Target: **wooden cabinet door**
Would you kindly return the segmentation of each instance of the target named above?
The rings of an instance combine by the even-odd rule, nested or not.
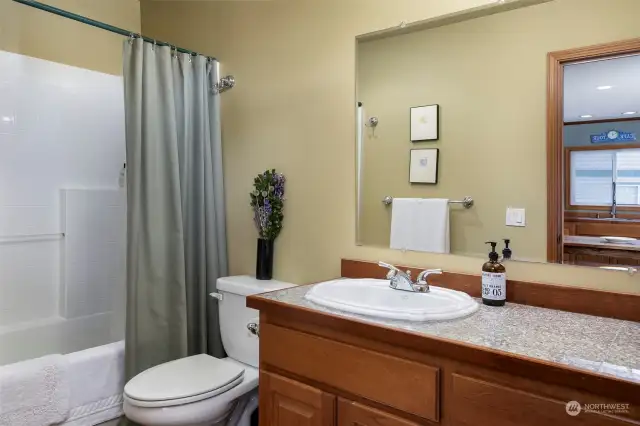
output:
[[[259,383],[260,426],[335,426],[335,414],[336,396],[293,380],[271,373],[261,372]]]
[[[417,423],[412,422],[380,410],[374,409],[358,403],[344,399],[339,398],[338,407],[338,426],[417,426]]]

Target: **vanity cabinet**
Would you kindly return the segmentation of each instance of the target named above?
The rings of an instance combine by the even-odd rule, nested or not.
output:
[[[640,425],[640,396],[638,384],[545,363],[538,363],[526,358],[436,338],[428,338],[405,331],[351,320],[305,309],[292,308],[281,304],[262,301],[252,306],[262,310],[260,317],[260,426],[389,426],[437,425],[448,426],[619,426]],[[629,410],[619,414],[583,412],[574,417],[567,413],[567,404],[570,400],[586,404],[629,403]]]

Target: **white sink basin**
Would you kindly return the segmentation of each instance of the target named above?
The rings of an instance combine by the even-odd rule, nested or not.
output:
[[[399,320],[422,321],[448,320],[463,317],[474,313],[479,307],[477,302],[466,293],[439,287],[431,286],[429,293],[416,293],[391,289],[388,280],[368,279],[339,279],[318,284],[305,294],[306,299],[319,305],[343,311],[382,318]]]

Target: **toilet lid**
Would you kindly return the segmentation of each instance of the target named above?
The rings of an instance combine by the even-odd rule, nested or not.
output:
[[[205,354],[201,354],[165,363],[149,369],[136,376],[127,383],[124,389],[126,396],[139,401],[166,401],[187,398],[211,392],[224,387],[230,389],[232,382],[239,383],[244,373],[244,369],[236,364],[212,357]]]

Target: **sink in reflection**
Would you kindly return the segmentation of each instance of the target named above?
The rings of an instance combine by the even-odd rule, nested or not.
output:
[[[423,321],[449,320],[463,317],[476,312],[479,306],[475,300],[465,293],[434,286],[430,287],[430,293],[417,293],[390,289],[388,280],[368,279],[340,279],[317,284],[304,296],[307,300],[322,306],[347,312],[395,320]]]

